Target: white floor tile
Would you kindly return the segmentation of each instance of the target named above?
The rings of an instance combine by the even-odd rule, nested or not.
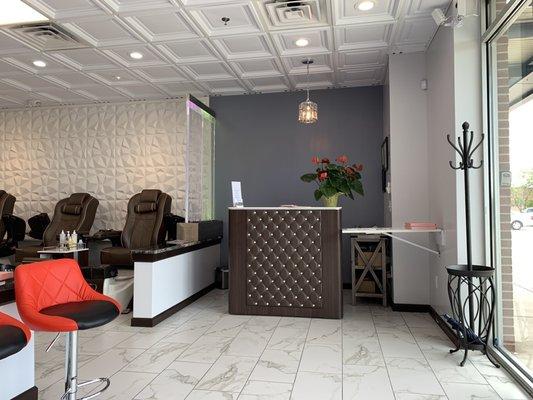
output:
[[[203,336],[195,342],[180,355],[179,360],[187,361],[213,363],[218,359],[220,355],[227,351],[231,342],[232,342],[233,338],[227,338],[212,336]]]
[[[291,395],[292,384],[284,383],[265,382],[257,381],[248,381],[242,391],[238,399],[241,400],[289,400]]]
[[[465,383],[443,383],[443,387],[446,393],[449,400],[501,400],[500,396],[494,391],[490,385],[469,384]]]
[[[211,366],[211,364],[184,362],[179,361],[173,363],[144,388],[135,398],[139,400],[169,400],[167,399],[180,400],[185,399]]]
[[[386,367],[372,366],[345,365],[343,372],[343,400],[366,400],[370,399],[391,400],[395,399]]]
[[[441,386],[429,365],[425,360],[409,358],[386,358],[386,362],[393,389],[396,394],[438,395],[443,396],[445,395]]]
[[[272,382],[293,383],[295,379],[299,364],[302,352],[297,350],[292,351],[288,350],[265,350],[261,356],[250,377],[251,380],[268,381]]]
[[[378,329],[378,336],[382,351],[385,358],[414,358],[425,359],[417,343],[412,335],[409,331],[405,331],[393,328],[385,328],[383,329]]]
[[[197,390],[193,390],[185,400],[237,400],[238,397],[238,393],[234,393],[215,391]]]
[[[311,344],[306,344],[302,356],[299,369],[301,371],[311,372],[332,373],[337,374],[342,372],[342,349],[340,345],[334,344],[323,344],[319,345]]]
[[[376,333],[375,336],[371,336],[359,339],[350,338],[344,337],[343,344],[343,363],[349,365],[362,365],[381,366],[385,366],[385,363],[380,344]]]
[[[310,344],[341,344],[342,340],[341,320],[313,319],[311,322],[307,337],[306,342]]]
[[[122,369],[126,371],[156,373],[160,373],[168,367],[189,345],[185,343],[178,343],[160,342],[147,350]]]
[[[228,356],[221,356],[201,380],[196,387],[196,389],[229,392],[236,393],[241,391],[257,362],[256,358]]]
[[[292,394],[291,400],[342,400],[342,374],[329,374],[310,372],[306,372],[300,371],[297,375]]]

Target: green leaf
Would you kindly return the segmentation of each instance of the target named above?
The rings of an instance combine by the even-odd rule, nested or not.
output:
[[[316,200],[318,201],[322,196],[323,195],[320,189],[316,189],[314,192],[315,201]]]
[[[354,181],[354,191],[362,196],[364,195],[364,191],[363,186],[361,182],[361,181],[356,180],[358,181]]]
[[[329,197],[330,197],[338,193],[338,190],[330,184],[328,183],[327,183],[322,186],[321,190],[324,196]]]
[[[311,182],[317,179],[317,174],[315,173],[309,173],[301,176],[300,179],[305,182]]]

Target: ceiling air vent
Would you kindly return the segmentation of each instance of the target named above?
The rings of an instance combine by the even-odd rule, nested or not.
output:
[[[298,1],[282,0],[270,0],[263,3],[271,26],[282,28],[292,26],[313,26],[322,23],[327,23],[326,16],[326,12],[321,11],[326,8],[324,0],[302,0]]]
[[[42,51],[63,50],[83,48],[89,47],[89,44],[84,41],[57,24],[52,22],[40,23],[24,24],[10,27],[9,32],[17,38],[33,46]]]

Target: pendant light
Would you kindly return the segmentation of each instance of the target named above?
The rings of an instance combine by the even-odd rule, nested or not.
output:
[[[299,113],[298,122],[306,124],[311,124],[316,122],[318,118],[318,108],[315,102],[310,101],[309,94],[309,67],[314,61],[308,58],[308,59],[302,61],[303,64],[307,66],[307,89],[306,87],[307,96],[306,101],[300,103],[299,108]]]

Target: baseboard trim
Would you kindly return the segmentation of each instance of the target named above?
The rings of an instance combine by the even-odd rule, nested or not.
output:
[[[459,347],[459,340],[456,334],[451,327],[447,324],[443,318],[432,306],[427,306],[429,307],[429,311],[430,316],[434,319],[437,324],[443,331],[455,346]]]
[[[38,388],[34,385],[33,387],[18,395],[13,398],[12,400],[38,400]]]
[[[406,312],[425,312],[429,313],[430,311],[430,307],[429,305],[421,304],[413,304],[399,303],[395,303],[391,302],[391,308],[393,311]]]
[[[140,327],[154,327],[177,312],[195,301],[209,292],[215,288],[215,283],[214,283],[199,291],[188,298],[155,316],[151,318],[132,318],[131,322],[131,326]]]

